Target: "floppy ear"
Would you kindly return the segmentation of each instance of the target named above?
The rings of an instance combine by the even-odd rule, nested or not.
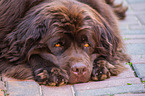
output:
[[[6,49],[5,48],[1,51],[3,51],[3,55],[0,57],[5,57],[7,59],[11,62],[15,62],[22,61],[24,60],[28,52],[31,48],[33,46],[37,44],[44,35],[45,34],[47,30],[45,24],[42,22],[37,23],[39,24],[32,24],[28,23],[27,19],[20,24],[19,25],[15,30],[15,31],[7,35],[6,39],[5,37],[5,42],[8,42],[8,45],[6,45],[10,48]]]
[[[113,31],[109,25],[108,23],[103,20],[102,19],[100,24],[100,22],[95,24],[94,23],[94,27],[95,37],[93,38],[96,38],[96,44],[97,42],[95,52],[98,53],[107,59],[111,59],[115,54],[115,53],[117,50],[117,48],[120,41],[121,43],[120,38],[118,38],[117,34],[114,33],[114,29]]]

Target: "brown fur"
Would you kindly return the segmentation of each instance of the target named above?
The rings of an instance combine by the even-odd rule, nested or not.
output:
[[[12,77],[19,79],[34,79],[41,84],[50,85],[60,85],[68,82],[71,83],[88,82],[90,79],[95,80],[102,80],[107,78],[111,75],[116,75],[120,73],[124,68],[122,66],[122,62],[129,62],[129,58],[124,52],[124,47],[120,33],[118,28],[117,19],[118,17],[122,19],[125,17],[126,8],[122,7],[122,5],[115,5],[112,0],[77,0],[79,1],[73,0],[34,0],[1,0],[0,3],[0,72],[7,76]],[[54,47],[54,44],[61,44],[61,47]],[[85,44],[89,44],[89,47],[84,47]],[[81,71],[85,72],[82,76]],[[80,75],[80,79],[76,77]],[[79,66],[79,73],[77,70]],[[77,75],[73,75],[76,73],[77,72]]]

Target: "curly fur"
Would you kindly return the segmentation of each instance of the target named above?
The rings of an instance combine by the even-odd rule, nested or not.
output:
[[[122,7],[122,5],[115,5],[112,0],[78,0],[1,0],[0,3],[0,72],[7,76],[12,77],[19,79],[35,79],[33,72],[42,66],[45,66],[46,69],[50,67],[58,67],[63,70],[68,71],[63,73],[71,74],[68,70],[69,68],[65,66],[67,66],[68,60],[72,60],[69,65],[72,66],[72,62],[77,62],[76,56],[77,56],[83,60],[82,62],[88,66],[89,66],[88,71],[89,69],[88,75],[90,76],[86,76],[87,80],[81,81],[79,82],[87,82],[91,75],[91,71],[93,70],[93,66],[96,66],[94,61],[98,62],[100,60],[104,60],[116,67],[113,69],[109,67],[108,68],[112,74],[112,75],[116,75],[120,73],[124,68],[122,66],[122,62],[129,62],[129,58],[124,52],[124,47],[120,33],[118,27],[117,21],[118,17],[122,19],[126,16],[124,15],[127,8]],[[64,48],[64,50],[70,50],[68,51],[59,52],[60,49],[51,50],[50,45],[53,41],[48,39],[55,38],[59,35],[65,34],[64,38],[69,41],[70,40],[74,40],[74,42],[78,42],[77,38],[81,38],[78,36],[81,34],[86,34],[90,40],[92,44],[92,48],[88,49],[84,49],[85,52],[81,49],[72,45],[71,41]],[[78,53],[83,54],[79,56],[75,54],[73,58],[75,61],[69,56],[67,54],[71,55],[73,54],[72,50],[76,50],[78,48]],[[66,76],[67,79],[71,78],[73,80],[73,76],[71,77]],[[77,82],[70,81],[70,83],[76,83]],[[58,62],[62,62],[59,66]],[[123,11],[118,11],[119,8]],[[67,37],[69,34],[69,38]]]

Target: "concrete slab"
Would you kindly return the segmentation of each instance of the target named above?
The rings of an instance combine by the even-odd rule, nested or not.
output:
[[[98,96],[103,95],[109,95],[122,93],[126,93],[131,92],[135,93],[138,92],[136,93],[141,92],[145,92],[145,89],[143,85],[141,84],[136,84],[132,85],[120,86],[116,87],[104,88],[89,90],[86,90],[76,91],[76,96],[96,96],[100,95]]]
[[[136,73],[139,78],[145,78],[145,64],[133,64],[133,67]]]
[[[7,84],[7,94],[9,94],[9,96],[40,96],[40,90],[39,86],[36,82],[28,81],[8,81]]]
[[[46,86],[41,86],[42,92],[43,92],[43,96],[74,96],[74,90],[72,86],[71,85],[67,85],[65,86],[54,87]]]

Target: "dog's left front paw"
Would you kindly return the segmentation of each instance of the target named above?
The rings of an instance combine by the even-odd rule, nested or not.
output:
[[[110,73],[108,69],[107,69],[105,65],[106,61],[105,60],[101,60],[97,62],[96,66],[94,66],[92,73],[91,79],[96,81],[100,80],[98,81],[103,80],[109,78],[110,78]]]

